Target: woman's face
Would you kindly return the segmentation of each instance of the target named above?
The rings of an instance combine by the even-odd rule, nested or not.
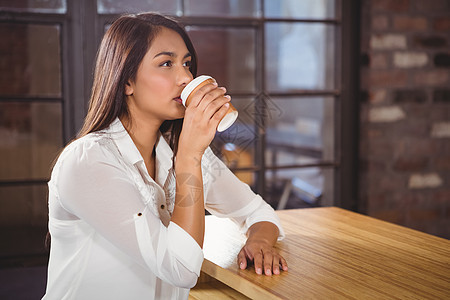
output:
[[[160,122],[177,119],[184,117],[185,108],[181,103],[180,95],[182,90],[186,84],[190,82],[193,78],[189,69],[191,62],[191,56],[181,36],[173,30],[163,27],[154,39],[148,51],[144,57],[138,69],[136,77],[134,81],[129,81],[125,89],[128,107],[133,118],[142,118]]]

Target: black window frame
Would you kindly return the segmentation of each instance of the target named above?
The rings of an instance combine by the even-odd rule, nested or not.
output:
[[[262,97],[260,109],[265,110],[264,95],[284,97],[301,96],[332,96],[335,100],[335,140],[335,161],[317,163],[312,166],[335,169],[333,203],[325,204],[358,211],[358,185],[359,101],[359,48],[360,2],[355,0],[337,1],[337,13],[334,19],[301,19],[267,18],[262,15],[257,17],[239,18],[229,17],[173,16],[188,26],[240,26],[256,28],[256,57],[257,61],[256,80],[256,94],[238,94],[234,96],[245,96]],[[46,24],[58,24],[61,28],[61,39],[62,97],[58,99],[31,98],[15,99],[21,101],[62,101],[63,141],[65,145],[73,139],[81,126],[85,116],[92,83],[93,66],[97,49],[104,32],[104,26],[111,23],[119,14],[98,14],[96,1],[86,0],[67,0],[67,12],[63,14],[0,11],[0,22],[12,22]],[[265,70],[264,61],[265,25],[269,22],[325,23],[335,26],[336,49],[336,89],[297,92],[293,93],[268,93],[265,88]],[[266,147],[265,128],[256,126],[257,141],[254,167],[241,169],[241,171],[253,171],[257,174],[256,191],[264,197],[266,184],[265,171],[273,169],[311,167],[311,165],[297,165],[273,167],[267,166],[264,156]],[[39,184],[46,184],[48,178],[14,181],[0,181],[0,186]],[[260,9],[264,12],[264,1],[260,0]],[[0,101],[10,101],[11,98],[0,97]],[[181,5],[183,11],[185,6]]]

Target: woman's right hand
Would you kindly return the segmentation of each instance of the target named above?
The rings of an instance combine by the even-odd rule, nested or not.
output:
[[[226,91],[225,87],[218,87],[216,83],[211,83],[202,87],[193,94],[189,106],[186,108],[183,125],[179,140],[178,149],[178,153],[183,155],[188,153],[197,156],[201,156],[213,140],[219,123],[227,111],[229,106],[228,102],[231,100],[230,96],[225,95]]]

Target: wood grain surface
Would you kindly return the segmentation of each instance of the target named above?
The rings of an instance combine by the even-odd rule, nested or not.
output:
[[[204,248],[205,258],[202,268],[203,272],[252,299],[450,299],[450,241],[400,226],[334,207],[318,208],[277,211],[286,234],[285,239],[276,245],[288,262],[289,271],[270,277],[256,274],[252,267],[242,270],[238,268],[236,257],[245,241],[245,236],[232,221],[211,216],[207,216]]]

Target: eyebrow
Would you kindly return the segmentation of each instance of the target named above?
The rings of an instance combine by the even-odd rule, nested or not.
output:
[[[173,52],[168,51],[165,51],[161,52],[155,55],[154,58],[161,56],[165,56],[164,55],[172,57],[176,57],[177,55]],[[187,57],[192,57],[192,54],[188,52],[188,53],[185,54],[183,58],[184,59],[189,58]]]

